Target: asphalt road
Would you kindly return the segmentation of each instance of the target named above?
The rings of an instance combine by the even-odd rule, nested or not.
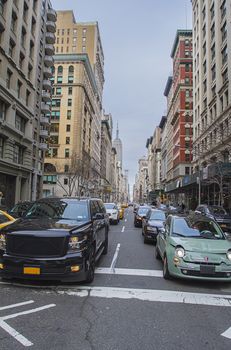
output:
[[[70,284],[58,284],[54,285],[33,283],[0,283],[0,350],[23,349],[27,347],[38,350],[64,350],[159,350],[166,349],[173,350],[177,349],[188,350],[202,349],[211,350],[226,350],[231,348],[231,284],[206,283],[176,280],[165,281],[162,276],[162,263],[154,259],[154,246],[150,244],[144,244],[141,229],[133,227],[133,213],[130,207],[126,212],[125,218],[117,225],[112,225],[109,234],[110,241],[108,254],[102,257],[99,263],[94,283],[89,286]]]

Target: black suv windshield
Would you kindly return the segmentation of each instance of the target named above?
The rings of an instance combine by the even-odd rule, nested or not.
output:
[[[150,220],[158,220],[165,221],[166,217],[165,219],[165,213],[162,211],[152,211],[150,216]]]
[[[68,201],[63,200],[57,201],[38,202],[33,205],[31,209],[27,212],[26,218],[40,218],[47,217],[53,219],[62,219],[69,220],[84,221],[90,218],[89,216],[86,202],[76,201]]]
[[[173,224],[172,235],[174,236],[199,238],[212,239],[224,239],[224,236],[222,232],[219,228],[217,224],[212,221],[205,221],[199,220],[193,223],[188,220],[184,218],[178,218],[174,220]]]

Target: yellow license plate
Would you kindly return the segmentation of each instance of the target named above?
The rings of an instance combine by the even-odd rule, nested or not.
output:
[[[23,272],[25,274],[35,275],[39,275],[40,273],[40,268],[36,267],[24,267]]]

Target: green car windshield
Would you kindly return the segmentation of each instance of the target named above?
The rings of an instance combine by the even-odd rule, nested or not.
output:
[[[172,231],[172,236],[177,236],[184,237],[210,239],[225,239],[225,238],[222,231],[217,224],[212,221],[205,221],[199,220],[195,222],[191,222],[185,218],[174,219]]]

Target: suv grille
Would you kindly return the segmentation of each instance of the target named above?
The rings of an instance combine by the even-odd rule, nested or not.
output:
[[[24,235],[17,235],[9,234],[7,238],[7,253],[9,254],[27,257],[59,257],[64,255],[66,251],[67,243],[66,237],[39,237],[27,235],[23,236]]]

